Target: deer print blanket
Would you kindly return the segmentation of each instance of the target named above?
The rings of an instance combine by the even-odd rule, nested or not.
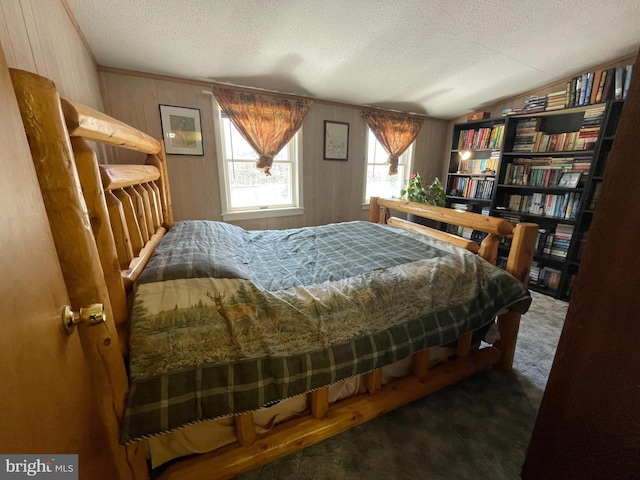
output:
[[[493,321],[498,310],[508,307],[525,313],[531,301],[527,289],[511,275],[462,249],[401,230],[367,222],[352,222],[278,231],[248,231],[226,223],[203,221],[177,222],[165,236],[136,285],[132,310],[130,349],[130,391],[122,432],[123,443],[175,429],[190,423],[248,411],[393,363],[427,347],[450,343],[467,331],[474,331]]]

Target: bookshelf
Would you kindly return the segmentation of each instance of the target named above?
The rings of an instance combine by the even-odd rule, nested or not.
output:
[[[586,241],[606,170],[606,159],[615,138],[615,131],[624,100],[613,100],[609,102],[526,114],[509,115],[505,124],[504,143],[500,156],[490,210],[491,214],[514,222],[527,221],[539,223],[539,232],[531,272],[530,288],[566,301],[570,296],[574,278],[578,271],[581,253]]]
[[[446,184],[447,206],[458,208],[479,213],[484,209],[488,214],[495,189],[495,180],[499,165],[501,149],[503,141],[506,117],[498,119],[486,119],[456,124],[453,133]]]

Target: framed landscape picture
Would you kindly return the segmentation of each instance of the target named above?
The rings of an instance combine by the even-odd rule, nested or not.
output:
[[[325,120],[324,125],[324,154],[323,158],[326,160],[337,160],[348,161],[349,123],[329,121]]]
[[[199,109],[180,107],[165,105],[160,105],[160,113],[165,150],[167,154],[190,155],[203,155],[202,133]]]

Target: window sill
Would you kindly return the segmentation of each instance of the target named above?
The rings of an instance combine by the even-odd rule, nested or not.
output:
[[[267,209],[233,212],[222,213],[222,217],[224,221],[246,220],[266,218],[277,217],[302,215],[304,212],[304,208],[300,207],[293,207],[295,208]]]

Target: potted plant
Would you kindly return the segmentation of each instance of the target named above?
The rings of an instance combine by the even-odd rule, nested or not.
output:
[[[429,185],[424,182],[419,173],[413,174],[405,181],[400,192],[401,198],[413,202],[422,203],[441,207],[445,207],[446,197],[444,186],[437,176]],[[428,219],[411,214],[407,214],[407,220],[420,224],[438,228],[439,222]]]

